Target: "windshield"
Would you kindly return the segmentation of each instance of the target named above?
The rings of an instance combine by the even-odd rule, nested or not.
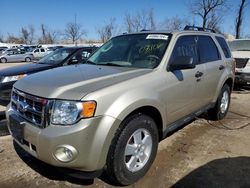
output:
[[[91,56],[87,62],[93,64],[111,66],[116,66],[136,68],[148,68],[152,69],[158,66],[162,58],[169,43],[170,35],[164,34],[135,34],[131,35],[125,35],[116,37],[112,39],[106,43]]]
[[[230,47],[231,51],[250,51],[250,40],[234,40],[236,41],[231,41],[228,43]]]
[[[71,55],[75,50],[76,49],[60,49],[58,50],[57,50],[53,52],[52,52],[44,57],[39,61],[36,63],[43,64],[57,64],[63,61]]]

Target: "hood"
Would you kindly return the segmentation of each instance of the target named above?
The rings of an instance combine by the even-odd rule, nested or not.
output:
[[[232,51],[232,54],[234,58],[250,58],[250,51]]]
[[[28,64],[16,66],[4,69],[1,69],[0,72],[0,76],[12,76],[22,74],[27,74],[37,72],[51,68],[52,66],[47,64],[43,64],[31,63],[32,64]]]
[[[42,97],[51,99],[55,98],[59,99],[76,100],[80,100],[87,94],[120,82],[137,77],[153,71],[150,69],[135,69],[122,67],[104,66],[89,65],[85,64],[86,65],[75,65],[63,67],[58,68],[45,71],[28,76],[15,83],[14,88],[18,89],[27,93]]]

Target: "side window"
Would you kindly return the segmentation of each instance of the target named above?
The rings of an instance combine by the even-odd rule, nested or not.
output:
[[[77,55],[75,55],[71,58],[71,62],[79,63],[83,63],[86,58],[85,59],[85,55],[86,51],[79,51],[75,54]]]
[[[198,42],[200,58],[200,62],[203,63],[214,61],[221,59],[219,52],[216,45],[211,37],[207,36],[199,36],[199,42]]]
[[[41,47],[41,52],[45,52],[46,51],[42,48]]]
[[[90,52],[86,51],[82,51],[82,55],[83,59],[87,59],[91,54]]]
[[[216,37],[216,39],[218,42],[223,51],[224,54],[226,58],[231,58],[232,57],[229,47],[227,43],[223,37]]]
[[[14,55],[14,52],[13,51],[9,51],[8,54],[9,55]]]
[[[197,45],[198,37],[196,36],[183,36],[179,38],[176,43],[171,57],[170,62],[171,63],[173,62],[175,58],[182,56],[188,56],[193,58],[193,62],[194,64],[198,64],[198,50]]]
[[[39,52],[39,49],[37,49],[33,52],[35,53]]]

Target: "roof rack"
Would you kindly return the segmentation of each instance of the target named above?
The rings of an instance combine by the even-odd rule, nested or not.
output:
[[[205,31],[215,33],[217,32],[213,29],[206,28],[195,26],[186,25],[184,28],[184,30],[188,30],[199,31]]]

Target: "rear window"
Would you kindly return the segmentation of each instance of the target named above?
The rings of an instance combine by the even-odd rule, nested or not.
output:
[[[198,39],[199,46],[200,62],[203,63],[214,61],[216,61],[220,59],[221,58],[219,53],[217,47],[211,37],[207,36],[199,36],[199,41]]]
[[[220,37],[216,37],[216,39],[218,42],[223,51],[224,54],[226,58],[231,58],[231,53],[229,47],[226,42],[224,38]]]

